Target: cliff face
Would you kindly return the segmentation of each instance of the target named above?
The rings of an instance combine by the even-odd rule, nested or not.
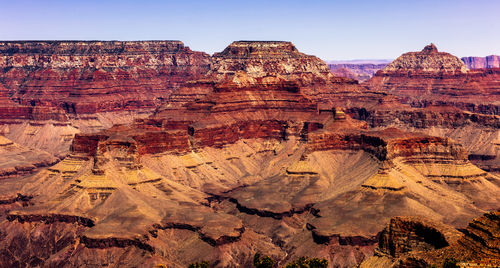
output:
[[[173,97],[176,101],[168,104],[157,110],[155,114],[146,120],[138,120],[134,125],[112,128],[102,133],[77,136],[73,144],[73,151],[93,154],[97,151],[99,142],[119,134],[131,137],[137,144],[138,149],[141,154],[166,152],[171,151],[183,152],[204,147],[221,147],[245,138],[260,138],[285,139],[290,136],[305,136],[311,128],[322,128],[325,123],[333,119],[334,112],[333,108],[318,115],[317,105],[299,91],[299,85],[295,82],[272,76],[253,78],[243,72],[239,72],[233,76],[222,81],[206,85],[206,95],[202,98],[185,102],[179,102],[176,93]]]
[[[362,263],[360,267],[426,267],[432,265],[442,266],[447,260],[453,260],[460,266],[497,267],[500,263],[500,252],[499,248],[500,236],[500,219],[498,211],[492,211],[471,221],[466,229],[461,233],[447,225],[424,218],[414,218],[394,217],[382,232],[380,241],[375,256],[368,259]]]
[[[0,133],[17,143],[26,147],[42,150],[63,158],[69,151],[69,146],[75,133],[91,133],[110,127],[114,124],[131,123],[134,119],[146,116],[167,99],[169,95],[187,80],[195,79],[203,75],[209,70],[210,56],[201,52],[193,52],[180,41],[143,41],[131,42],[109,41],[19,41],[0,42]]]
[[[430,45],[420,52],[412,52],[404,54],[363,84],[373,90],[379,90],[396,97],[397,101],[390,106],[378,106],[356,105],[349,108],[345,111],[354,118],[367,121],[371,127],[394,127],[417,130],[431,134],[450,137],[465,145],[475,163],[487,170],[492,171],[498,170],[498,153],[496,149],[499,121],[498,95],[500,88],[499,69],[492,68],[488,69],[466,70],[465,64],[453,56],[447,53],[438,52],[435,46]]]
[[[176,88],[187,80],[198,77],[208,71],[210,57],[204,53],[192,51],[180,41],[140,41],[136,42],[100,41],[21,41],[19,42],[0,42],[0,81],[6,89],[8,98],[28,110],[30,119],[50,119],[63,120],[67,115],[78,114],[93,114],[99,112],[147,109],[152,109],[168,96]],[[23,114],[19,114],[20,119],[27,116]]]
[[[481,57],[464,57],[460,59],[466,64],[466,66],[470,69],[474,69],[495,68],[500,68],[500,56],[496,55],[489,55],[491,56]]]
[[[476,113],[498,114],[498,93],[500,89],[499,69],[486,69],[469,71],[464,63],[456,57],[448,53],[438,52],[436,47],[431,44],[419,52],[413,52],[405,53],[382,70],[377,72],[365,85],[372,89],[391,93],[401,98],[402,101],[416,107],[425,107],[431,105],[448,105],[453,106]]]
[[[232,76],[240,71],[245,72],[248,76],[253,78],[277,75],[288,81],[294,81],[302,87],[302,92],[307,96],[316,101],[323,102],[327,102],[336,98],[335,94],[339,91],[358,91],[363,90],[355,80],[343,77],[335,76],[331,73],[325,62],[314,56],[307,55],[298,51],[296,47],[290,42],[270,41],[239,41],[231,43],[223,52],[215,53],[212,59],[212,70],[208,73],[217,77]]]

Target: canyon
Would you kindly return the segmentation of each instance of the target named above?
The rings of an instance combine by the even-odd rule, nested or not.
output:
[[[177,88],[186,81],[204,75],[208,70],[211,56],[202,52],[193,52],[180,41],[147,41],[143,42],[97,41],[9,41],[0,43],[0,133],[14,142],[47,152],[61,159],[68,154],[72,138],[75,133],[96,131],[111,127],[113,124],[130,123],[137,117],[148,115]]]
[[[363,63],[362,61],[359,63],[349,63],[351,62],[343,63],[327,63],[332,73],[338,76],[346,77],[357,80],[360,82],[364,82],[368,80],[379,70],[385,68],[390,61],[382,63]]]
[[[185,267],[194,262],[208,261],[215,267],[251,267],[255,252],[271,256],[280,267],[302,256],[324,258],[334,267],[423,267],[444,262],[447,257],[474,264],[487,264],[498,259],[498,212],[500,201],[500,168],[497,148],[500,122],[496,104],[500,82],[496,69],[469,70],[461,60],[430,45],[422,51],[404,54],[365,82],[333,74],[320,58],[302,53],[289,41],[237,41],[212,56],[190,50],[178,41],[113,42],[1,42],[0,62],[6,66],[0,78],[1,131],[0,202],[0,264],[11,267],[40,266],[152,266]]]

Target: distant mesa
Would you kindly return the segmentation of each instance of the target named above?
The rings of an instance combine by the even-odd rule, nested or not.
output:
[[[434,44],[430,44],[421,51],[419,52],[409,52],[402,55],[395,60],[382,70],[382,73],[388,73],[396,71],[410,73],[421,73],[425,72],[434,73],[464,73],[468,70],[464,63],[457,57],[448,53],[442,52],[438,52],[437,48]]]
[[[489,55],[491,56],[481,57],[466,57],[462,58],[462,61],[466,64],[469,69],[474,69],[495,68],[500,68],[500,56],[496,55]]]

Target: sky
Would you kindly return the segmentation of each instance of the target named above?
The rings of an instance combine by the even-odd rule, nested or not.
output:
[[[317,56],[324,60],[373,59],[393,59],[407,51],[418,51],[431,42],[437,45],[438,49],[459,56],[484,56],[494,54],[500,55],[500,0],[492,0],[303,0],[299,1],[291,0],[255,0],[249,1],[227,0],[214,1],[206,0],[178,0],[174,1],[144,0],[136,1],[124,0],[0,0],[0,40],[181,40],[193,50],[212,53],[221,51],[234,40],[281,40],[293,42],[301,52]]]

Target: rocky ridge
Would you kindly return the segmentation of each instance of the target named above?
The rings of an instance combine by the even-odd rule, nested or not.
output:
[[[61,158],[68,154],[74,133],[90,133],[111,127],[113,124],[130,123],[134,120],[148,115],[174,91],[188,80],[202,76],[208,71],[210,64],[210,56],[204,53],[192,51],[179,41],[2,41],[0,47],[0,133],[17,143],[27,147],[44,151]]]
[[[100,112],[142,109],[151,109],[185,81],[205,74],[209,67],[210,61],[208,54],[197,52],[193,52],[180,41],[140,41],[136,42],[102,41],[16,41],[11,42],[0,42],[0,81],[7,90],[10,99],[19,104],[30,108],[32,119],[51,119],[60,120],[71,114],[90,114]],[[44,108],[50,113],[43,113]]]

